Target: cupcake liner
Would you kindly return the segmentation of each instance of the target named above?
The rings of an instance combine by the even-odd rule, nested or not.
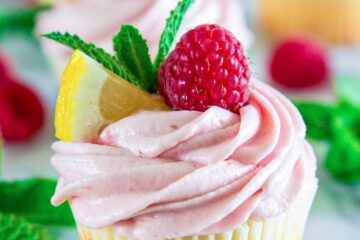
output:
[[[290,240],[301,240],[302,238],[303,225],[301,219],[295,214],[285,214],[275,218],[265,219],[250,219],[238,227],[227,232],[209,235],[195,236],[191,236],[179,238],[174,238],[178,240],[243,240],[281,240],[285,239]],[[101,229],[91,229],[78,225],[78,229],[81,240],[107,240],[114,239],[129,240],[131,239],[116,234],[112,225]]]
[[[360,1],[356,0],[319,0],[315,1],[311,0],[259,0],[260,23],[267,31],[276,36],[281,37],[296,33],[311,34],[315,34],[331,42],[338,43],[360,43]]]
[[[316,191],[316,187],[307,191],[299,197],[294,205],[287,212],[276,217],[259,219],[260,218],[251,218],[236,228],[226,232],[211,235],[193,236],[174,238],[174,240],[301,240],[302,238],[304,228],[309,211]],[[93,229],[87,228],[79,224],[77,224],[80,240],[131,240],[131,239],[117,234],[113,226],[112,225],[101,229]]]

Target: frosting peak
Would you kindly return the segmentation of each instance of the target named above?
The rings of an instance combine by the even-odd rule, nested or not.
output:
[[[238,115],[214,106],[205,112],[186,111],[170,112],[143,112],[126,118],[107,127],[100,136],[99,144],[69,143],[58,142],[53,145],[56,154],[51,161],[62,177],[52,201],[55,206],[71,198],[74,215],[78,222],[88,227],[95,228],[113,224],[121,234],[136,239],[162,239],[183,236],[223,232],[239,225],[249,217],[270,217],[275,216],[287,210],[299,193],[305,189],[305,181],[317,182],[314,174],[315,160],[312,150],[304,139],[305,127],[301,117],[293,105],[283,96],[272,88],[253,80],[249,104]]]

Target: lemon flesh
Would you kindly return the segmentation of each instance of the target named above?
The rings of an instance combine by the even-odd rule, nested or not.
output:
[[[63,141],[93,141],[97,139],[101,130],[109,124],[140,111],[145,110],[169,110],[169,107],[158,97],[145,92],[116,75],[80,51],[76,50],[73,54],[69,63],[64,73],[56,106],[55,121],[55,125],[56,137]]]

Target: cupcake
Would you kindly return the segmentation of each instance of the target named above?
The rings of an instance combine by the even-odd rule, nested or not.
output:
[[[119,27],[123,24],[131,24],[139,28],[146,38],[150,48],[150,52],[153,58],[158,48],[159,38],[169,11],[175,7],[178,0],[134,0],[130,1],[124,0],[105,0],[101,1],[91,0],[80,0],[74,1],[62,0],[54,1],[52,10],[43,14],[38,18],[37,29],[38,34],[46,33],[56,29],[63,32],[76,33],[85,40],[90,42],[112,53],[112,49],[111,38],[119,31]],[[239,36],[245,47],[248,48],[252,40],[252,35],[246,25],[244,16],[240,3],[236,0],[226,0],[222,1],[214,0],[197,0],[185,20],[180,32],[182,33],[199,24],[210,22],[220,24],[232,30],[235,34]],[[64,47],[58,47],[52,42],[43,42],[43,48],[55,72],[56,76],[60,77],[71,54],[69,50]]]
[[[80,235],[80,239],[201,239],[254,239],[263,235],[267,239],[301,239],[305,223],[317,186],[315,174],[315,157],[309,144],[304,140],[305,128],[301,118],[297,111],[285,97],[264,84],[252,80],[250,103],[240,111],[240,116],[214,106],[204,113],[193,111],[161,112],[144,112],[123,119],[107,127],[100,136],[101,144],[75,143],[56,142],[52,147],[56,153],[51,162],[61,175],[57,190],[52,200],[54,205],[58,205],[66,200],[70,200]]]
[[[130,26],[123,26],[114,41],[117,57],[113,57],[86,43],[71,44],[80,40],[67,34],[54,33],[45,36],[76,49],[64,74],[57,105],[55,120],[56,134],[60,141],[53,144],[54,156],[51,161],[60,176],[56,191],[51,201],[56,206],[66,201],[70,201],[81,239],[132,239],[151,240],[174,239],[301,239],[307,216],[317,189],[316,162],[312,148],[305,139],[305,125],[297,109],[279,92],[263,83],[251,78],[246,58],[241,44],[232,33],[219,25],[209,24],[200,25],[184,34],[172,52],[170,47],[174,40],[177,29],[173,23],[179,23],[192,1],[183,0],[173,11],[160,40],[160,49],[153,65],[144,52],[146,48],[137,29]],[[154,82],[152,68],[158,73]],[[142,63],[136,67],[133,58]],[[138,49],[132,52],[127,49]],[[124,60],[117,62],[118,57]]]
[[[341,1],[333,0],[324,1],[298,0],[280,0],[276,1],[266,0],[259,0],[259,17],[260,23],[264,29],[275,36],[283,37],[295,33],[314,34],[319,36],[326,40],[334,43],[355,44],[360,43],[360,30],[359,32],[360,20],[359,16],[360,10],[360,2],[355,0],[345,0]]]

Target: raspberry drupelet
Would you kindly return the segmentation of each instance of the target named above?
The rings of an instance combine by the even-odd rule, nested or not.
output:
[[[249,97],[249,91],[248,84],[250,77],[247,61],[241,44],[232,33],[220,26],[212,24],[201,25],[187,32],[176,46],[158,72],[158,88],[159,92],[165,99],[166,103],[175,110],[192,110],[203,111],[212,106],[217,106],[238,113],[240,108],[248,103]]]

